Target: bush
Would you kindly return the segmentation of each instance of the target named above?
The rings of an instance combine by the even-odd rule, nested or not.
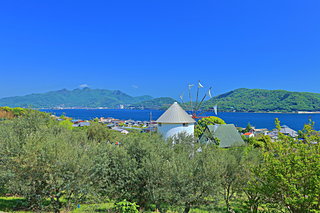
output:
[[[137,213],[139,212],[137,208],[140,206],[138,205],[134,202],[132,203],[128,201],[125,200],[117,203],[116,203],[114,208],[116,212],[121,213]]]

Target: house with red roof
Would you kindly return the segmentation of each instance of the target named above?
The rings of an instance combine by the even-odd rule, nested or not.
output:
[[[243,135],[247,138],[249,138],[254,137],[254,133],[250,132],[245,133]]]

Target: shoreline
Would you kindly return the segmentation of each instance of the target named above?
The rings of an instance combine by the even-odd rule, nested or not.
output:
[[[158,109],[126,109],[108,108],[104,108],[100,107],[98,108],[33,108],[36,110],[142,110],[155,110],[164,111],[166,110]],[[320,111],[316,111],[314,112],[310,111],[306,111],[288,112],[251,112],[243,112],[235,111],[237,112],[227,111],[218,111],[221,113],[259,113],[276,114],[320,114]],[[206,111],[209,112],[211,111]]]

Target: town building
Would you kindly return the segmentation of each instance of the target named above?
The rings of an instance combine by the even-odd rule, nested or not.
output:
[[[250,138],[254,137],[254,133],[252,132],[248,132],[243,134],[246,138]]]
[[[214,125],[207,125],[203,133],[200,137],[199,142],[205,144],[213,143],[215,144],[222,148],[227,148],[235,146],[240,146],[245,144],[245,143],[241,137],[241,136],[236,128],[233,124],[224,124],[218,125],[220,124],[216,124]]]
[[[297,131],[296,131],[285,125],[283,125],[282,127],[281,125],[280,132],[281,133],[285,135],[289,136],[293,138],[298,137],[298,135]],[[276,139],[278,138],[278,135],[279,131],[276,129],[268,133],[268,134],[271,138]]]

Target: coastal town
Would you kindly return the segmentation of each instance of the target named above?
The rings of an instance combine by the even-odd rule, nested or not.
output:
[[[192,119],[190,115],[181,108],[178,103],[175,102],[168,110],[164,112],[162,116],[157,120],[142,121],[140,120],[121,120],[116,118],[108,117],[104,117],[96,118],[92,120],[85,120],[75,119],[69,118],[65,116],[58,117],[54,115],[51,115],[59,121],[69,120],[74,124],[71,126],[78,128],[90,126],[92,122],[97,122],[107,126],[111,130],[119,132],[123,134],[128,134],[133,131],[136,132],[146,133],[153,132],[158,132],[166,138],[171,137],[183,132],[186,132],[191,135],[194,135],[194,124],[196,121]],[[252,126],[249,123],[247,127],[237,127],[232,124],[227,124],[231,126],[223,133],[222,137],[225,137],[225,135],[234,135],[235,132],[240,135],[243,139],[247,139],[255,137],[268,136],[272,139],[277,139],[280,132],[281,133],[294,138],[298,138],[298,132],[292,129],[286,125],[281,126],[280,130],[276,129],[272,129],[270,130],[265,128],[259,129]],[[228,125],[226,125],[212,124],[218,127],[223,128]],[[240,142],[243,140],[238,138]],[[203,142],[203,138],[199,140]]]

